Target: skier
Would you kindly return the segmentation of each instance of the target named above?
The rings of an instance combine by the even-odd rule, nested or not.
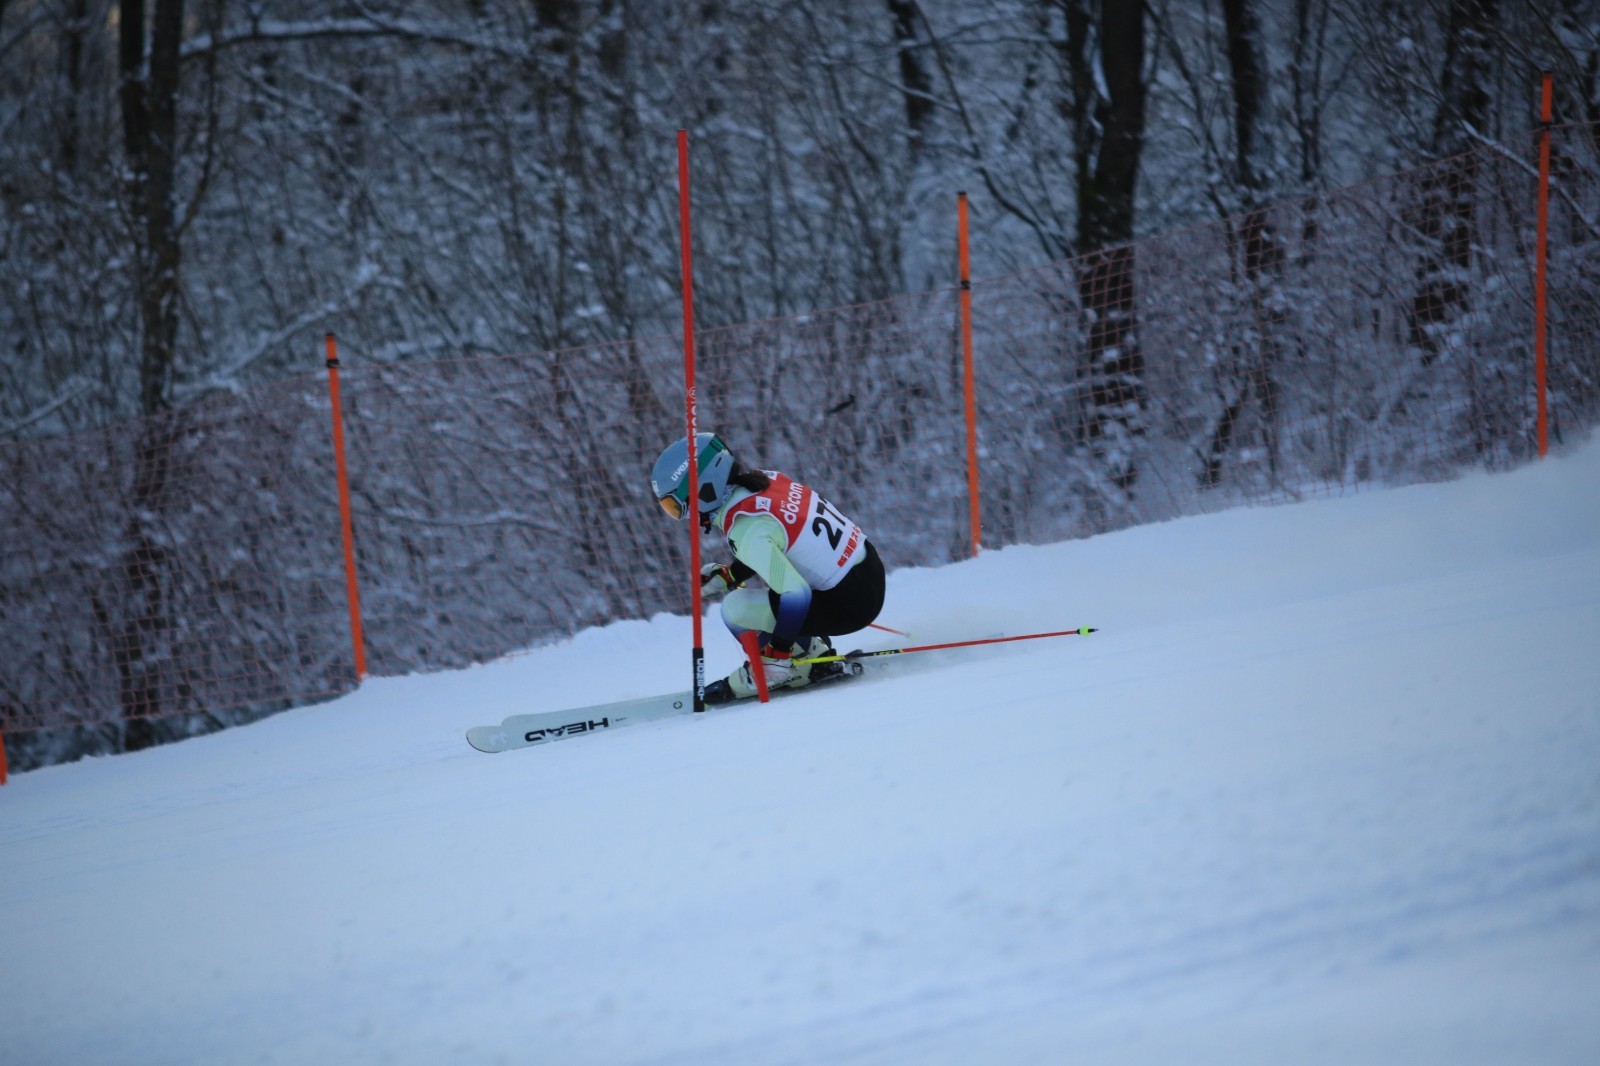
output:
[[[812,681],[814,664],[796,661],[834,653],[829,637],[861,630],[876,619],[885,595],[885,567],[862,529],[813,490],[778,472],[745,467],[715,433],[697,435],[697,479],[694,495],[702,530],[722,532],[734,556],[732,564],[707,563],[701,570],[701,587],[709,594],[728,592],[720,610],[724,622],[736,638],[747,632],[757,632],[768,689],[801,687]],[[656,461],[650,480],[659,505],[670,517],[681,520],[689,508],[687,439],[671,443]],[[748,661],[722,680],[707,685],[705,699],[712,703],[753,696],[757,691]],[[744,587],[753,576],[763,581],[765,589]]]

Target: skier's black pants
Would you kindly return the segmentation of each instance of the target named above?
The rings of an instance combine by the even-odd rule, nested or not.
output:
[[[871,541],[864,544],[866,555],[839,583],[830,589],[814,590],[806,616],[799,630],[800,637],[842,635],[863,629],[875,620],[882,608],[885,596],[885,568]],[[768,591],[769,603],[776,618],[779,607],[779,594]]]

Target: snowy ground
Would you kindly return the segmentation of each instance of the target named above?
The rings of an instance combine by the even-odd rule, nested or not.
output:
[[[488,757],[466,747],[463,729],[510,714],[650,694],[685,679],[689,626],[682,617],[618,625],[465,673],[374,681],[342,701],[167,748],[18,775],[0,794],[0,1052],[5,1063],[967,1064],[972,1063],[1600,1063],[1600,445],[1514,473],[1281,508],[1239,511],[893,576],[885,622],[916,630],[918,642],[1096,624],[1099,634],[889,660],[875,677],[785,700]],[[731,668],[734,644],[708,625],[710,669]]]

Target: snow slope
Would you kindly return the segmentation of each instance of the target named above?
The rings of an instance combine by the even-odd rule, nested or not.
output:
[[[1600,445],[1522,471],[1297,506],[1237,511],[893,575],[884,622],[915,630],[918,642],[1096,624],[1099,634],[886,660],[873,678],[784,700],[488,757],[466,747],[462,730],[512,713],[645,695],[687,678],[689,626],[683,617],[620,624],[468,672],[372,681],[346,699],[167,748],[18,775],[0,794],[0,1052],[5,1063],[730,1063],[1600,1063]],[[708,625],[709,670],[731,669],[735,647]]]

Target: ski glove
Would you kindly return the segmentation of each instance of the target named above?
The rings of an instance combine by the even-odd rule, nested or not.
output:
[[[727,565],[712,563],[701,567],[701,584],[703,592],[710,595],[722,593],[738,587],[742,582],[735,579],[732,569]]]

